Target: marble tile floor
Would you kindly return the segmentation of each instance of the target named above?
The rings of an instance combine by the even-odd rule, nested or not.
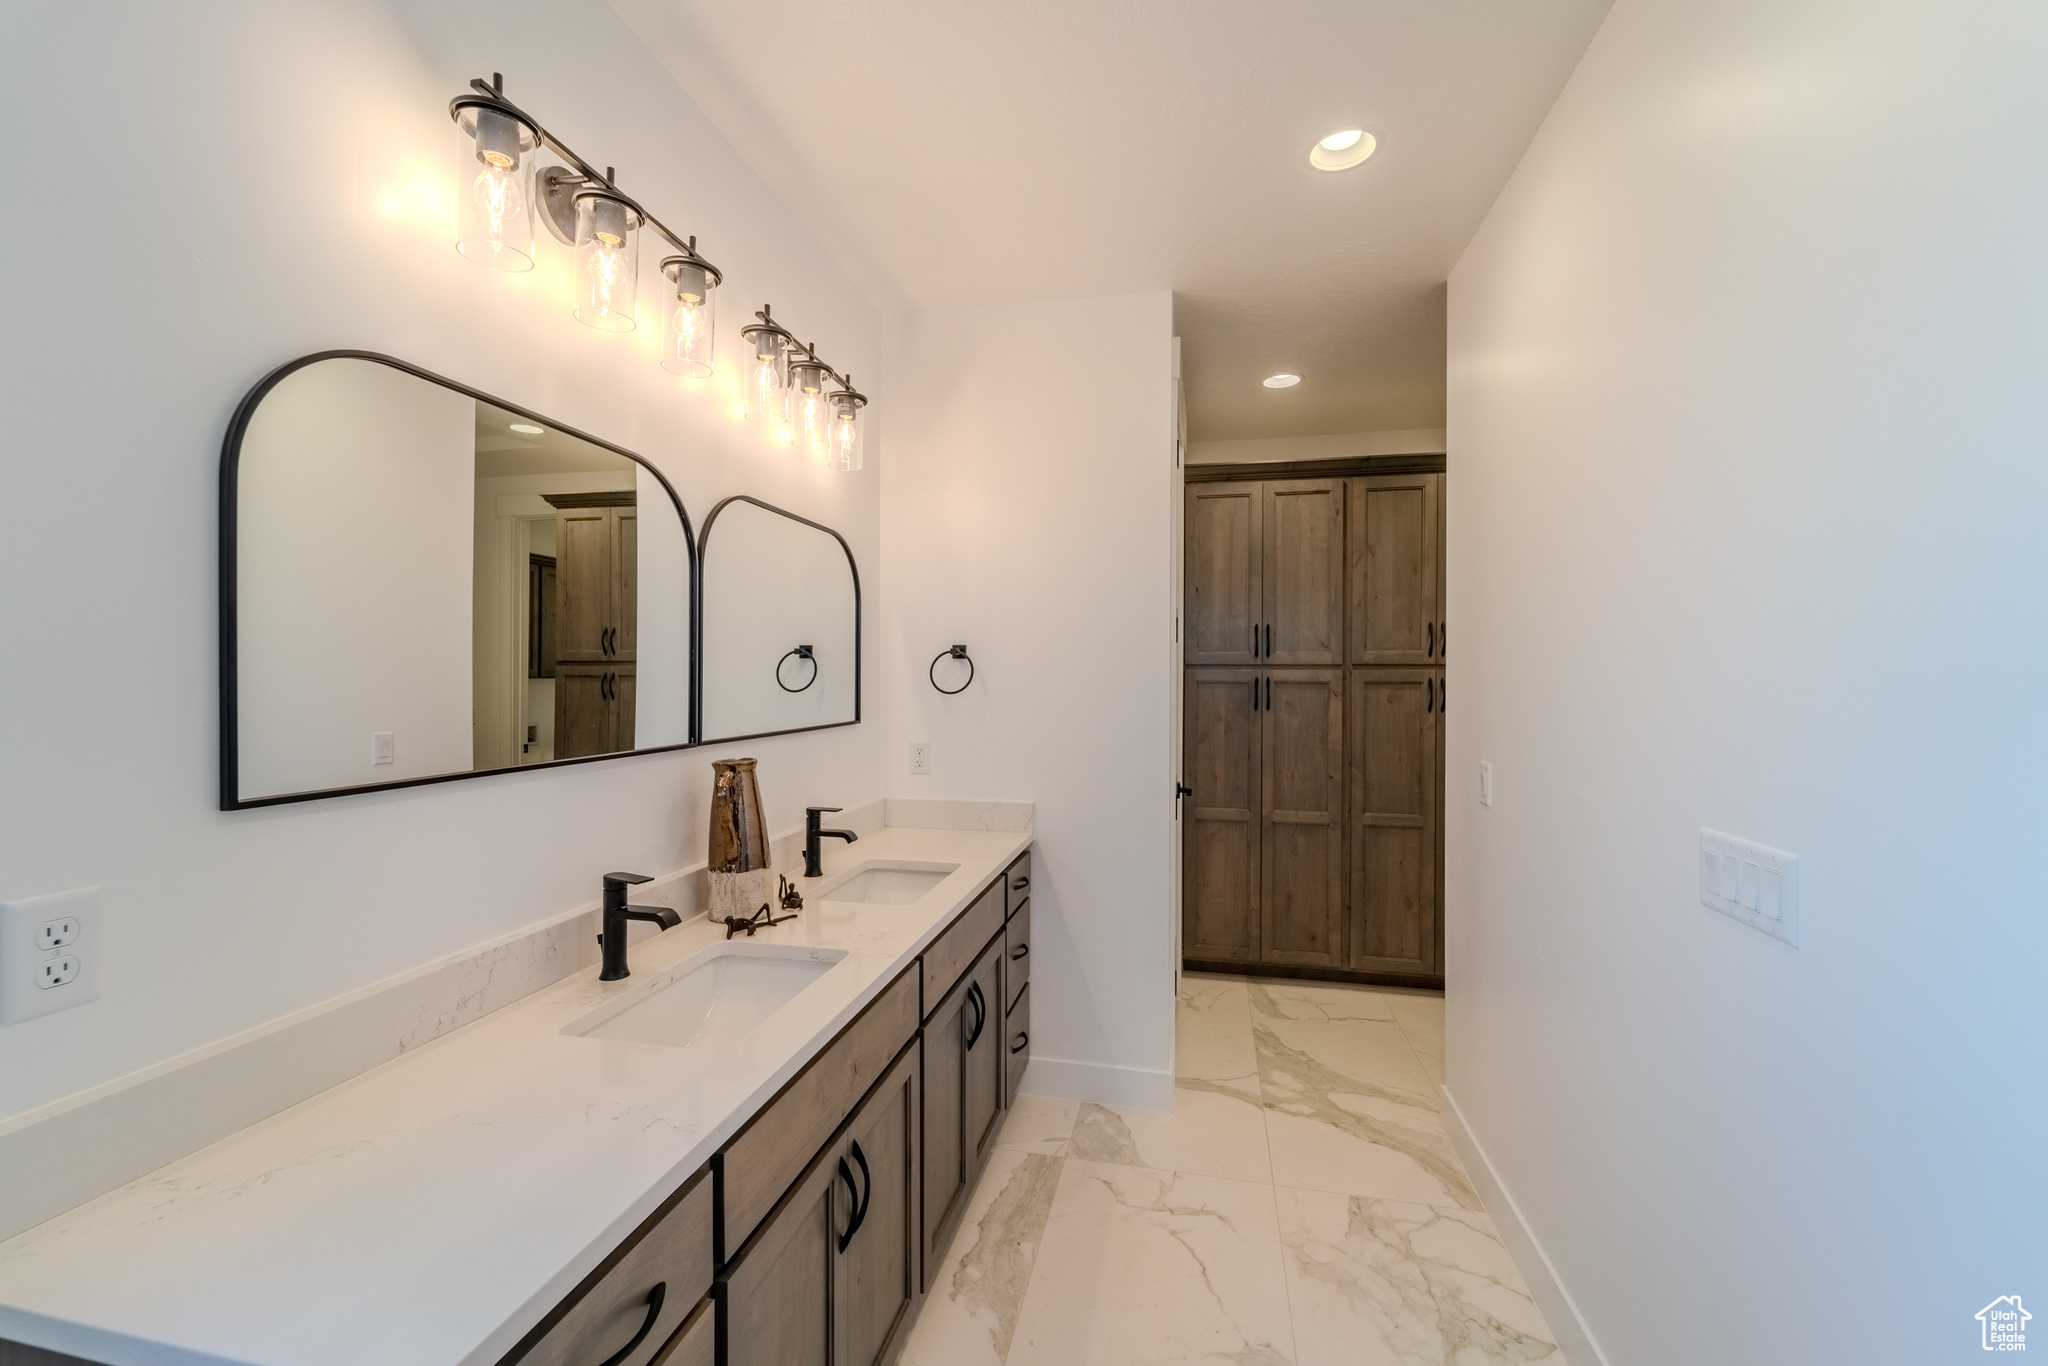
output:
[[[1142,1366],[1209,1362],[1246,1366],[1564,1366],[1560,1354],[1445,1137],[1437,1111],[1444,1056],[1441,996],[1329,984],[1187,975],[1178,1002],[1177,1086],[1171,1111],[1020,1096],[901,1357],[902,1366]]]

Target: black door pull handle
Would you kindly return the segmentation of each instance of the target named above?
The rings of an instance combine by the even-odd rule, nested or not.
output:
[[[843,1254],[847,1249],[859,1225],[860,1211],[860,1190],[843,1155],[837,1162],[838,1175],[848,1189],[849,1210],[847,1228],[838,1239],[838,1251]]]
[[[620,1366],[640,1345],[648,1335],[658,1318],[665,1299],[666,1282],[660,1282],[653,1287],[647,1297],[647,1313],[639,1329],[628,1343],[613,1355],[605,1359],[601,1366]]]
[[[844,1253],[863,1223],[870,1207],[872,1194],[872,1172],[856,1139],[850,1145],[851,1155],[861,1171],[862,1185],[857,1186],[843,1156],[838,1161],[839,1174],[847,1184],[852,1204],[847,1231],[838,1239],[839,1252]]]
[[[1028,955],[1028,943],[1020,943],[1014,948],[1010,954],[1010,960],[1014,962],[1019,961]]]
[[[1426,657],[1434,657],[1435,651],[1435,623],[1426,623]]]
[[[986,1004],[979,983],[969,983],[966,1002],[975,1008],[976,1019],[963,1047],[969,1051],[973,1048],[984,1030],[987,1016]]]
[[[1426,713],[1434,712],[1434,679],[1426,679]]]
[[[1019,1033],[1010,1050],[1013,1055],[1022,1051],[1028,1046],[1029,1037],[1028,1031]]]
[[[1447,679],[1438,682],[1437,712],[1439,716],[1447,714]]]
[[[1438,633],[1438,658],[1447,657],[1447,622],[1439,624]]]

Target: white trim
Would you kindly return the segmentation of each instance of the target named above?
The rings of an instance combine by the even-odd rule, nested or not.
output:
[[[1124,1105],[1166,1110],[1172,1106],[1175,1079],[1171,1070],[1152,1070],[1036,1056],[1032,1058],[1019,1087],[1019,1092],[1112,1105]]]
[[[1448,1086],[1440,1087],[1444,1103],[1441,1111],[1445,1129],[1505,1246],[1542,1313],[1568,1366],[1610,1366],[1608,1361],[1559,1276],[1460,1110]]]

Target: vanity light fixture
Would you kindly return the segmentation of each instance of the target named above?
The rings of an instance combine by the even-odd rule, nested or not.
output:
[[[645,218],[635,203],[607,188],[578,190],[571,196],[575,207],[575,243],[578,255],[576,318],[600,331],[623,332],[634,330],[637,283],[637,234]],[[606,167],[605,187],[613,184],[614,168]]]
[[[828,444],[828,422],[831,404],[826,389],[828,370],[824,364],[816,360],[814,350],[791,362],[791,386],[796,440],[813,449],[824,450]]]
[[[665,370],[690,378],[707,377],[713,372],[714,292],[722,282],[722,273],[696,253],[693,235],[683,254],[665,257],[658,266],[667,286],[664,302],[664,338],[661,365]]]
[[[865,396],[853,390],[849,376],[842,380],[842,388],[829,395],[830,411],[828,422],[829,433],[825,448],[827,465],[844,473],[861,470],[863,457],[863,426],[861,411],[869,401]]]
[[[1331,132],[1319,140],[1309,149],[1308,160],[1314,168],[1328,172],[1345,170],[1363,163],[1373,156],[1378,146],[1378,139],[1369,131],[1359,128],[1348,128]]]
[[[1292,387],[1301,382],[1301,375],[1286,372],[1282,372],[1268,377],[1262,381],[1264,387],[1272,389],[1280,389]]]
[[[786,360],[789,351],[796,346],[794,336],[772,319],[772,305],[767,305],[755,315],[760,321],[742,329],[742,336],[748,344],[745,415],[749,421],[773,425],[789,421],[789,370]]]
[[[464,257],[488,268],[510,272],[526,272],[534,267],[533,207],[536,163],[543,136],[538,128],[494,97],[457,96],[450,109],[457,131],[458,234],[456,248]]]

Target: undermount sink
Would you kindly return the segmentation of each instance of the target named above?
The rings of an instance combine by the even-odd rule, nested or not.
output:
[[[816,900],[842,903],[897,906],[915,902],[950,875],[959,865],[917,864],[891,865],[877,864],[863,867],[842,881],[813,894]]]
[[[797,946],[720,944],[677,967],[668,980],[621,1003],[613,1002],[568,1024],[563,1034],[688,1048],[731,1045],[741,1039],[846,957],[846,950]]]

